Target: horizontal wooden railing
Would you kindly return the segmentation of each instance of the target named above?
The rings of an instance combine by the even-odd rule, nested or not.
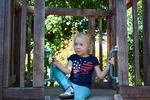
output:
[[[45,7],[45,14],[48,15],[52,15],[67,16],[111,16],[111,11],[96,10],[94,9],[86,9],[72,8],[55,8]],[[34,6],[27,6],[27,10],[28,14],[33,14],[34,12]]]

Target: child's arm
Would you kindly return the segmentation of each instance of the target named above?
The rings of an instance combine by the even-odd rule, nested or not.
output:
[[[101,79],[103,79],[106,74],[108,73],[109,69],[109,65],[108,63],[106,67],[102,72],[99,66],[97,66],[99,65],[95,66],[96,75]]]
[[[102,72],[100,68],[97,64],[97,66],[95,66],[96,75],[101,79],[103,79],[106,74],[107,74],[109,70],[109,66],[110,62],[112,64],[114,65],[114,57],[112,58],[108,61],[109,63],[108,63],[103,71]]]
[[[52,61],[49,57],[49,61],[51,64],[51,62],[58,68],[63,72],[67,74],[70,74],[72,70],[72,61],[69,60],[67,66],[66,67],[61,64],[56,58],[52,58],[54,59]]]

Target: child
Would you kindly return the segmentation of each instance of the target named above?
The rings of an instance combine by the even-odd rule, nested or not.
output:
[[[111,59],[104,70],[102,71],[100,70],[99,65],[98,59],[94,56],[90,54],[89,53],[92,44],[91,43],[90,37],[86,34],[77,33],[74,39],[74,48],[75,54],[73,54],[68,58],[68,62],[67,67],[63,67],[63,65],[55,58],[49,58],[49,62],[51,63],[52,62],[56,67],[53,68],[53,74],[55,78],[58,82],[65,92],[61,94],[60,93],[60,98],[73,97],[74,95],[74,100],[86,100],[86,98],[90,96],[90,86],[92,82],[92,74],[94,70],[96,71],[96,75],[101,79],[106,75],[109,69],[109,63],[114,64],[114,58]],[[66,74],[70,74],[70,75],[69,79],[64,75]]]

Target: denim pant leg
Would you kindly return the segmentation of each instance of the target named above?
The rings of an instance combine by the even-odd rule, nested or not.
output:
[[[91,90],[89,88],[82,86],[77,85],[73,83],[72,84],[72,85],[74,89],[74,100],[86,100],[90,95],[91,94]]]
[[[51,67],[52,73],[52,74],[57,82],[58,82],[61,87],[64,91],[70,86],[71,86],[71,84],[67,76],[60,70],[56,67]]]

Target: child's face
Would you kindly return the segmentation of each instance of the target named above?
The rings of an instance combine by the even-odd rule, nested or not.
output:
[[[76,38],[74,42],[74,50],[76,54],[82,57],[84,57],[88,56],[88,52],[90,48],[89,43],[87,39],[83,37],[76,37]]]

